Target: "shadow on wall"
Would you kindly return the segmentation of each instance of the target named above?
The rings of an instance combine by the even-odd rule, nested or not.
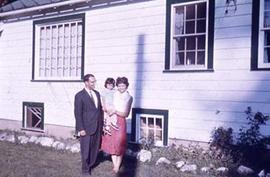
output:
[[[143,73],[144,65],[143,66],[144,58],[144,48],[145,36],[144,34],[140,34],[137,38],[137,46],[136,55],[137,53],[136,60],[136,74],[134,78],[134,83],[135,87],[134,88],[133,103],[133,107],[141,107],[142,86],[143,77]],[[131,125],[132,123],[132,119],[128,119],[127,121],[127,125]],[[132,139],[130,134],[128,138],[129,142]]]
[[[137,107],[141,107],[141,103],[142,87],[143,74],[144,50],[145,35],[141,34],[138,36],[137,43],[137,48],[136,52],[137,56],[136,61],[136,75],[134,79],[134,86],[135,84],[133,99],[135,100],[133,104],[134,105]],[[136,175],[137,163],[138,163],[136,159],[129,159],[125,158],[124,161],[122,168],[122,169],[118,175],[118,177],[127,177],[125,176],[131,177],[135,177]],[[128,119],[128,120],[127,124],[131,125],[131,119]],[[129,137],[129,140],[131,140],[131,137]]]

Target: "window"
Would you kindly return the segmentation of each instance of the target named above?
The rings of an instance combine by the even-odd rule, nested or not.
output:
[[[213,70],[213,51],[214,17],[214,0],[208,0],[186,1],[184,2],[180,0],[168,0],[167,3],[166,41],[165,62],[165,71],[198,71]]]
[[[83,73],[84,31],[84,15],[80,14],[76,15],[51,19],[47,19],[34,22],[34,42],[33,46],[34,50],[33,59],[33,73],[32,80],[50,80],[55,81],[64,80],[77,81],[82,79]]]
[[[251,70],[270,70],[270,0],[260,0],[256,1],[253,1],[252,24],[252,41],[251,60]]]
[[[43,131],[44,129],[44,120],[43,122],[44,114],[44,104],[42,103],[24,102],[23,103],[23,129],[37,131]]]
[[[134,108],[132,111],[132,131],[133,141],[139,142],[139,143],[145,140],[149,142],[153,142],[155,145],[160,146],[167,145],[168,133],[168,111],[162,110],[142,109],[138,108]]]

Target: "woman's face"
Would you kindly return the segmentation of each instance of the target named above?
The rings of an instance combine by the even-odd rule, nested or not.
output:
[[[123,83],[119,83],[117,87],[118,91],[121,93],[125,92],[127,90],[127,86]]]

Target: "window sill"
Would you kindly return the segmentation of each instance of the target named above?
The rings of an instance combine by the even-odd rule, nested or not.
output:
[[[45,131],[40,129],[28,128],[21,128],[21,130],[25,131],[29,131],[36,132],[45,133]]]
[[[198,72],[214,72],[214,69],[210,69],[200,70],[197,69],[196,71],[196,69],[192,70],[172,70],[167,69],[163,70],[163,73],[183,73]]]
[[[33,80],[32,78],[31,82],[81,82],[84,80]]]
[[[251,71],[270,71],[270,68],[252,68]]]

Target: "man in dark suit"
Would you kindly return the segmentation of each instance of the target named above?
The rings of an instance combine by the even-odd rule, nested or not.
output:
[[[86,74],[83,79],[85,86],[85,88],[78,92],[75,96],[74,111],[76,122],[76,130],[80,138],[81,155],[82,167],[82,176],[89,176],[91,173],[91,168],[94,164],[96,160],[99,151],[101,139],[101,136],[103,121],[101,102],[100,95],[95,89],[96,80],[94,75],[90,74]]]

